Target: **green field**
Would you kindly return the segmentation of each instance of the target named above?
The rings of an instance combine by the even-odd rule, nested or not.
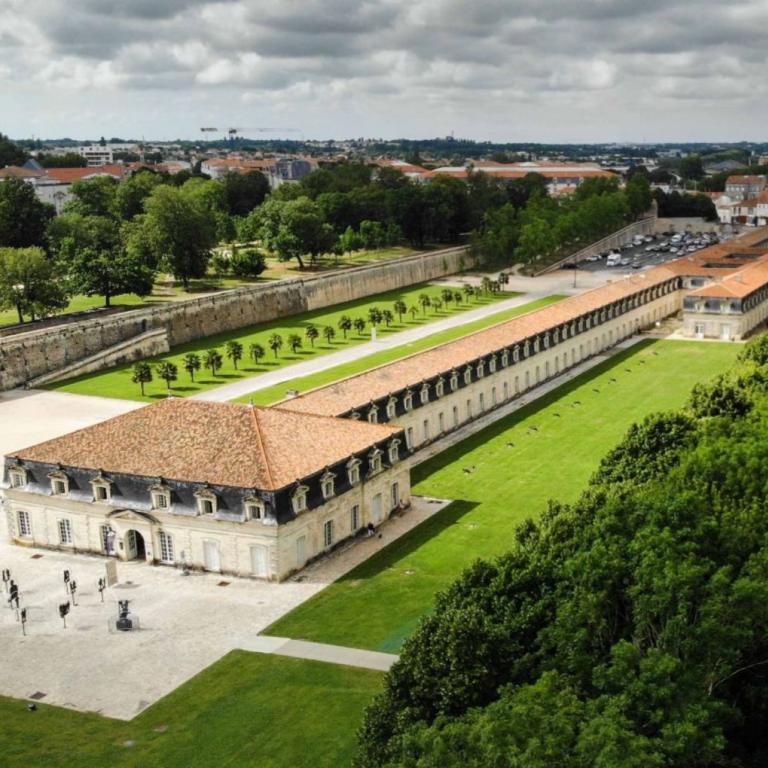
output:
[[[398,348],[387,350],[308,376],[291,380],[290,387],[305,392],[366,371],[467,335],[474,332],[527,313],[564,299],[566,296],[553,295],[466,324],[459,327],[439,332]],[[288,382],[235,399],[234,402],[253,402],[258,405],[270,405],[284,398]]]
[[[620,440],[627,428],[650,412],[680,407],[694,384],[727,369],[740,349],[737,344],[649,341],[620,354],[416,468],[412,475],[413,493],[455,500],[452,505],[388,547],[270,627],[266,634],[393,652],[416,627],[421,616],[430,609],[435,592],[448,586],[468,564],[478,557],[492,557],[508,549],[514,526],[526,517],[539,515],[550,498],[570,503],[579,495],[603,455]]]
[[[38,712],[27,712],[25,701],[0,697],[0,766],[164,766],[258,766],[262,768],[335,768],[349,764],[355,749],[355,733],[361,722],[363,710],[380,687],[382,674],[378,672],[310,661],[234,651],[129,722],[38,704]]]
[[[440,295],[442,287],[422,284],[405,289],[391,291],[363,299],[207,337],[173,348],[170,353],[146,359],[152,364],[167,360],[179,365],[179,379],[173,386],[173,395],[188,396],[225,384],[336,351],[348,346],[370,341],[370,328],[367,324],[362,335],[352,329],[345,340],[336,323],[342,315],[366,318],[370,307],[392,310],[392,303],[402,299],[408,307],[418,305],[418,297],[424,293],[434,298]],[[167,397],[166,383],[157,378],[146,386],[146,395],[142,397],[139,385],[132,383],[132,365],[127,364],[50,385],[46,388],[87,395],[93,395],[149,402]],[[260,343],[268,354],[256,365],[245,357],[235,370],[233,363],[225,357],[223,367],[214,378],[208,370],[200,369],[193,383],[182,367],[183,356],[189,352],[203,353],[206,349],[217,348],[224,356],[224,343],[229,340],[238,340],[244,345],[246,357],[250,343]],[[447,310],[444,306],[438,314],[430,307],[424,315],[421,311],[414,317],[407,312],[400,324],[398,316],[388,329],[384,323],[379,326],[379,335],[385,335],[416,327],[425,326],[437,320],[519,295],[512,292],[501,292],[465,300],[457,307],[453,302]],[[303,338],[303,346],[295,355],[287,345],[288,334],[297,333],[302,336],[308,324],[315,324],[319,330],[328,325],[335,327],[337,335],[330,345],[320,336],[311,347],[309,339]],[[281,334],[285,345],[276,359],[267,344],[268,338],[274,333]]]

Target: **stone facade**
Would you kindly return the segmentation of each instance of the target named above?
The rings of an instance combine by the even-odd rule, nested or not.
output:
[[[381,464],[378,470],[367,471],[367,453],[357,457],[362,471],[353,479],[348,472],[349,457],[323,472],[297,481],[296,487],[285,488],[276,493],[94,471],[6,459],[4,490],[9,535],[15,544],[111,556],[126,560],[145,560],[150,563],[279,581],[353,536],[362,534],[369,523],[377,527],[401,504],[410,504],[410,455],[402,441],[397,441],[393,454],[385,443],[381,445]],[[327,471],[335,475],[333,492],[326,496],[322,486]],[[306,495],[306,506],[297,510],[292,499],[297,487]],[[97,494],[100,484],[108,490],[101,499]],[[202,505],[201,500],[211,500],[211,508]],[[167,494],[167,503],[159,500],[159,494]],[[58,490],[56,481],[65,483]]]

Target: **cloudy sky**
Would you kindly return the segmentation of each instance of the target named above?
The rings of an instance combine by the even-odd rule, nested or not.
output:
[[[304,138],[457,136],[498,141],[716,141],[765,140],[768,136],[768,0],[223,0],[0,0],[0,131],[17,138],[127,136],[162,139],[199,137],[199,127],[296,128]]]

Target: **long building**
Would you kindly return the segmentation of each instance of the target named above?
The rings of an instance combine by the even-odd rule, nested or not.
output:
[[[110,556],[280,580],[371,524],[375,527],[410,498],[410,456],[418,450],[672,315],[680,316],[687,336],[739,340],[768,318],[768,227],[735,240],[705,249],[412,356],[314,390],[266,408],[171,399],[6,457],[3,490],[12,539],[17,543],[99,553]]]

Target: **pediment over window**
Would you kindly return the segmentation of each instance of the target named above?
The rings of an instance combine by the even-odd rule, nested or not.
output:
[[[128,521],[139,522],[156,523],[159,521],[155,517],[148,513],[137,510],[114,510],[116,511],[109,512],[107,516],[112,519],[116,519]]]

